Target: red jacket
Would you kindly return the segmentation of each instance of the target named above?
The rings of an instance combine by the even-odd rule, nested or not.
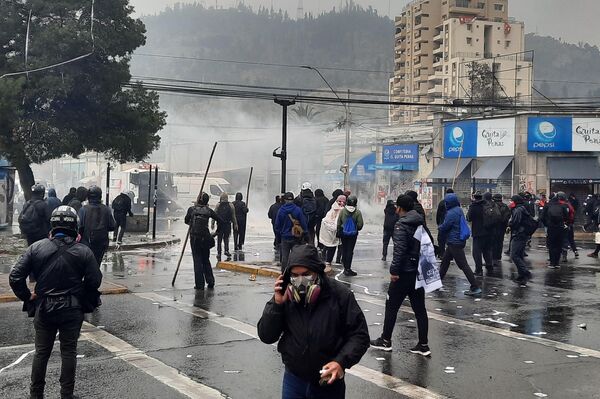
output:
[[[563,200],[559,200],[559,203],[562,205],[567,205],[569,210],[568,220],[567,221],[566,220],[567,224],[572,225],[574,224],[574,220],[575,214],[573,206],[567,201]]]

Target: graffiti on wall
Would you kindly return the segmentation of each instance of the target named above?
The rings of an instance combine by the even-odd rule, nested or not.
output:
[[[535,185],[534,181],[530,179],[526,176],[521,176],[519,179],[519,192],[526,192],[535,193]]]

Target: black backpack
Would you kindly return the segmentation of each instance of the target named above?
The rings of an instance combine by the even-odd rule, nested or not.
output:
[[[502,222],[502,214],[499,205],[492,201],[486,201],[483,205],[483,224],[484,228],[494,228]]]
[[[113,200],[112,205],[112,209],[116,212],[126,212],[127,210],[127,200],[123,195],[119,195]]]
[[[190,226],[190,234],[197,237],[202,236],[211,235],[208,227],[208,221],[209,217],[202,211],[202,207],[194,207],[191,217]]]
[[[522,224],[523,228],[523,232],[528,236],[532,236],[539,227],[539,222],[535,219],[528,213],[524,213],[523,216]]]
[[[105,210],[103,205],[95,205],[97,206],[88,205],[85,212],[84,229],[84,233],[89,243],[100,243],[108,240],[108,232],[109,234],[108,226],[107,213],[108,209]]]
[[[305,197],[307,198],[303,198],[302,207],[303,214],[306,216],[307,222],[309,222],[314,219],[316,215],[317,205],[315,198],[311,197]]]
[[[565,208],[562,204],[556,203],[549,203],[547,211],[547,225],[551,226],[556,227],[564,225],[565,213]]]
[[[27,202],[18,218],[18,222],[20,227],[21,233],[27,235],[33,235],[39,233],[41,228],[40,221],[40,217],[38,213],[35,205],[38,200],[31,200]]]

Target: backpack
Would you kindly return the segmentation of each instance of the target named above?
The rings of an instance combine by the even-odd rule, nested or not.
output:
[[[522,222],[523,232],[528,236],[532,236],[537,230],[539,226],[539,225],[538,221],[533,218],[530,214],[525,214],[524,213]]]
[[[119,195],[113,200],[112,205],[112,207],[115,212],[123,212],[127,211],[127,200],[122,196],[124,195]]]
[[[555,227],[564,225],[565,213],[565,209],[562,204],[557,203],[553,203],[548,206],[547,215],[547,221],[549,225]]]
[[[289,217],[292,223],[292,227],[291,230],[292,236],[298,239],[302,238],[304,233],[304,231],[301,225],[301,223],[290,214],[288,214]]]
[[[343,225],[343,228],[342,232],[343,236],[350,237],[357,236],[358,234],[358,230],[356,224],[352,215],[348,215]]]
[[[309,222],[316,217],[317,204],[315,198],[309,197],[305,198],[303,198],[302,206],[302,210],[308,222]]]
[[[84,231],[85,235],[89,243],[99,243],[107,241],[109,232],[107,216],[103,205],[97,205],[95,206],[89,205],[85,208]]]
[[[35,204],[38,200],[29,200],[26,204],[23,210],[19,216],[18,221],[22,234],[29,235],[33,235],[39,233],[40,229],[40,222],[38,213]]]
[[[470,238],[471,234],[471,231],[467,222],[463,214],[460,218],[459,231],[459,237],[461,241],[466,241]]]
[[[190,235],[194,237],[200,241],[203,247],[212,248],[215,246],[215,242],[214,238],[211,234],[208,227],[208,223],[209,215],[203,211],[202,207],[195,206],[192,212],[190,224]]]
[[[499,205],[492,201],[486,201],[483,206],[483,227],[487,229],[490,228],[494,228],[502,222],[502,214]]]

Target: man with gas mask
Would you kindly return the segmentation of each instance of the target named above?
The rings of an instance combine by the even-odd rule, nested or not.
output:
[[[344,378],[345,370],[358,363],[369,347],[369,333],[364,315],[351,291],[342,283],[328,278],[324,272],[325,268],[315,247],[307,245],[300,245],[292,248],[287,269],[275,282],[273,297],[266,305],[258,325],[258,335],[263,343],[272,344],[278,341],[278,350],[281,354],[285,369],[282,398],[323,398],[336,399],[345,397],[345,385]]]

